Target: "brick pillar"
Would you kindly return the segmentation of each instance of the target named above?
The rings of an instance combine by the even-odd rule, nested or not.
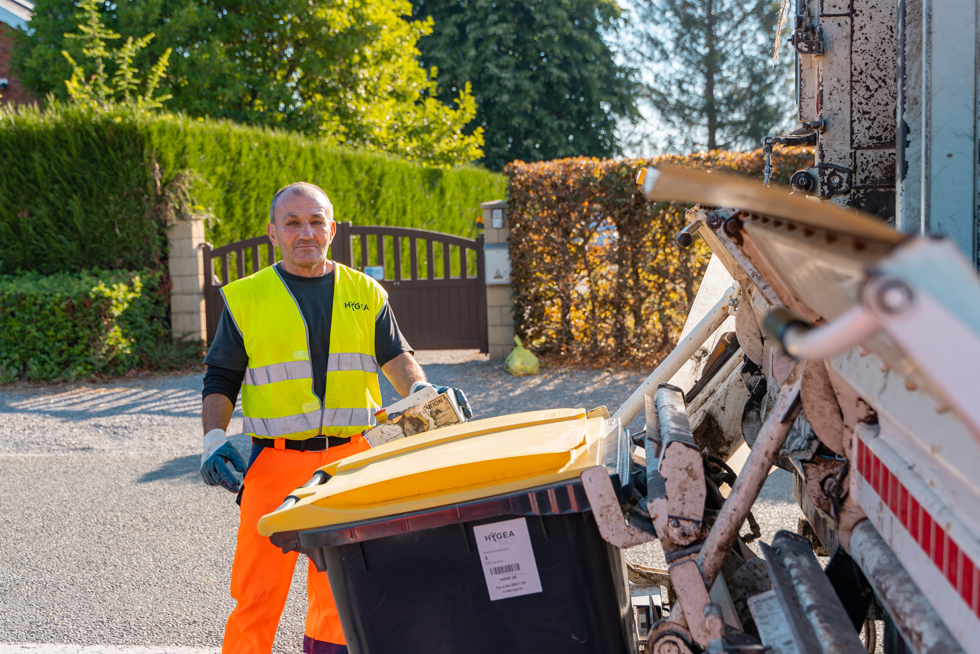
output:
[[[13,46],[14,29],[0,21],[0,105],[7,104],[26,104],[35,102],[23,87],[18,76],[14,74],[11,65]],[[25,19],[22,26],[26,27],[27,23]]]
[[[202,341],[206,339],[206,324],[204,294],[204,272],[201,248],[205,241],[204,220],[199,218],[172,219],[167,231],[169,247],[169,271],[172,283],[171,296],[171,327],[174,339],[185,338]]]
[[[488,334],[489,356],[491,361],[502,361],[514,349],[513,302],[513,294],[510,279],[510,261],[508,248],[509,226],[507,219],[507,202],[500,200],[482,203],[485,236],[484,251],[486,270]]]

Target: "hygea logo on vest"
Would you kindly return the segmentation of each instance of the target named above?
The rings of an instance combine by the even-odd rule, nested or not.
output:
[[[368,310],[369,308],[368,304],[363,304],[359,302],[344,302],[344,309],[361,310]]]

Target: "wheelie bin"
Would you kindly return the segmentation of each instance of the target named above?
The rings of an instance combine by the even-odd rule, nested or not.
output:
[[[328,575],[351,654],[532,653],[618,654],[637,651],[625,567],[621,552],[601,539],[580,478],[582,471],[604,465],[622,502],[631,494],[629,446],[620,424],[578,409],[557,409],[474,421],[389,443],[325,467],[259,523],[259,531],[283,549],[304,552]]]

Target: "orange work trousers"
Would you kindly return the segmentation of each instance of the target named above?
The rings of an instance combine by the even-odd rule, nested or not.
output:
[[[357,434],[348,444],[331,448],[325,452],[304,452],[264,447],[247,471],[241,501],[241,519],[231,577],[231,595],[238,603],[228,620],[222,650],[223,654],[268,654],[271,650],[288,593],[298,555],[296,551],[286,554],[257,532],[257,523],[261,517],[275,510],[291,492],[308,481],[317,469],[347,456],[369,449],[367,442]],[[307,654],[346,654],[348,650],[326,573],[319,573],[310,561],[307,583],[309,605],[305,623],[303,651]]]

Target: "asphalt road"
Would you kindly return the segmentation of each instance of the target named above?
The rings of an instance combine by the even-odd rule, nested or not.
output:
[[[233,607],[228,591],[238,514],[232,494],[203,484],[200,478],[200,374],[126,380],[115,384],[6,388],[0,396],[0,652],[15,651],[3,643],[40,643],[131,646],[219,648],[225,620]],[[515,378],[469,354],[419,355],[431,380],[465,389],[479,417],[557,406],[618,406],[644,377],[634,372],[548,371],[535,378]],[[780,471],[771,476],[756,513],[767,541],[778,528],[793,528],[798,512],[791,498],[788,474]],[[306,560],[301,558],[276,642],[274,652],[301,652],[305,599]],[[662,568],[662,554],[654,544],[628,552],[630,559]],[[241,433],[239,412],[228,433]],[[244,450],[248,445],[240,435],[233,441]],[[395,397],[389,385],[384,396]]]
[[[238,519],[234,497],[225,490],[203,486],[199,475],[200,455],[171,456],[58,455],[0,456],[0,576],[0,642],[219,646],[222,622],[234,606],[228,592],[231,559]],[[301,644],[302,619],[294,609],[283,622],[287,651]]]

